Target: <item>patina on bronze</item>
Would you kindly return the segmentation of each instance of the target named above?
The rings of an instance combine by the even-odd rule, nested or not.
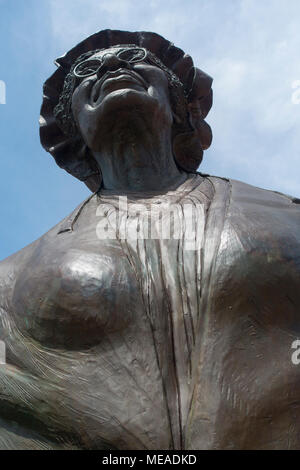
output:
[[[204,150],[211,144],[211,130],[204,120],[212,104],[211,78],[193,65],[192,58],[156,33],[105,30],[89,37],[57,61],[58,69],[45,83],[41,119],[41,142],[60,166],[85,183],[94,193],[68,217],[35,242],[0,263],[0,340],[6,344],[7,364],[0,366],[0,449],[296,449],[300,447],[299,410],[300,369],[291,362],[291,344],[300,334],[300,217],[299,200],[228,179],[209,176],[197,172]],[[134,222],[137,234],[144,225],[146,213],[164,222],[168,203],[176,209],[172,219],[180,234],[177,238],[125,238],[114,228],[112,215],[117,214],[127,224]],[[144,210],[128,216],[118,204],[119,196],[126,197],[129,204],[139,204]],[[109,237],[99,237],[99,213],[112,229]],[[192,250],[184,228],[191,221],[194,244]],[[192,206],[194,213],[190,221],[188,208]]]

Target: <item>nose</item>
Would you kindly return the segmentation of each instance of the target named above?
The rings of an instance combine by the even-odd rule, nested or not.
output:
[[[116,54],[110,53],[108,53],[103,56],[102,60],[102,64],[97,73],[98,77],[102,76],[105,72],[109,70],[110,71],[118,70],[120,68],[129,68],[130,66],[128,62],[124,60],[118,58]]]

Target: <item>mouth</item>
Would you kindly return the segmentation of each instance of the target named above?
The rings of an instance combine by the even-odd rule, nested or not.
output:
[[[92,90],[91,99],[94,103],[96,103],[102,91],[107,91],[116,87],[118,88],[120,83],[138,85],[147,91],[148,86],[146,82],[140,75],[135,72],[131,70],[121,68],[115,71],[108,71],[97,81]]]

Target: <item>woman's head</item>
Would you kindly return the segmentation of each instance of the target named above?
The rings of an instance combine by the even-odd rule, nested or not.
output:
[[[92,190],[96,190],[101,181],[101,176],[92,155],[93,141],[87,138],[74,111],[74,98],[80,89],[90,87],[89,102],[98,103],[101,98],[100,88],[102,77],[107,77],[107,73],[113,74],[115,70],[121,69],[125,71],[125,78],[132,82],[130,86],[134,89],[140,86],[142,94],[143,82],[148,83],[160,77],[165,80],[168,91],[170,106],[173,116],[172,125],[173,153],[177,165],[187,171],[195,171],[202,160],[203,149],[207,148],[211,141],[211,132],[209,126],[203,120],[211,105],[211,78],[194,67],[191,58],[167,41],[154,33],[131,33],[116,31],[103,31],[82,42],[57,61],[60,66],[58,71],[45,83],[45,95],[41,115],[41,139],[44,146],[55,158],[59,165],[87,184]],[[106,46],[90,49],[92,44]],[[127,43],[129,38],[135,42]],[[112,85],[113,79],[107,81]],[[163,95],[160,99],[163,103]],[[120,43],[116,44],[117,39]]]
[[[192,130],[191,126],[188,119],[188,104],[183,85],[177,76],[160,61],[155,55],[143,48],[139,48],[135,45],[123,45],[121,46],[116,46],[106,49],[100,49],[88,52],[83,54],[76,59],[65,79],[62,91],[58,103],[54,109],[54,115],[60,127],[67,136],[74,137],[78,132],[78,128],[76,124],[72,110],[72,101],[73,95],[76,89],[82,82],[99,78],[100,72],[103,77],[108,70],[113,70],[119,68],[131,70],[138,64],[147,63],[159,68],[163,71],[167,78],[170,95],[171,106],[174,113],[178,118],[175,124],[181,121],[186,130]],[[108,56],[112,57],[109,64],[105,60]],[[94,96],[93,101],[96,101]]]

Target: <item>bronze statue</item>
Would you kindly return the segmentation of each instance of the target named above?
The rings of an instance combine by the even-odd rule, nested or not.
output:
[[[197,173],[203,152],[211,143],[211,130],[204,120],[212,104],[211,78],[193,65],[192,58],[156,33],[105,30],[89,37],[56,61],[59,69],[45,82],[41,119],[41,142],[60,166],[87,184],[93,194],[68,217],[35,242],[0,263],[0,339],[5,343],[7,360],[0,368],[0,449],[296,449],[300,447],[299,406],[300,369],[291,362],[291,344],[300,334],[300,201],[285,195],[256,188],[240,182]],[[171,226],[177,237],[149,236],[148,215],[153,223]],[[132,213],[122,209],[123,198]]]

